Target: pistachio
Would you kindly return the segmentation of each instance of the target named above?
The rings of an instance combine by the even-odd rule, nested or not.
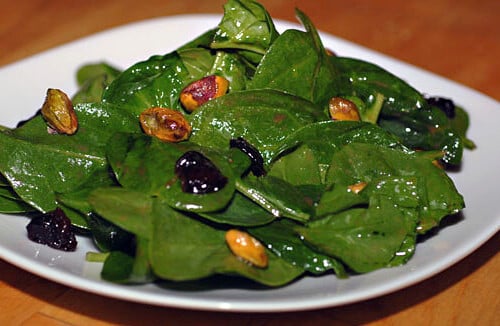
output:
[[[348,186],[348,191],[357,194],[363,190],[366,187],[367,183],[365,182],[361,182]]]
[[[344,98],[338,97],[333,97],[329,103],[329,109],[330,117],[334,120],[339,120],[360,121],[360,115],[357,106],[352,102]]]
[[[257,267],[262,268],[266,268],[268,264],[268,257],[265,250],[264,246],[256,239],[247,233],[239,230],[231,229],[226,232],[225,237],[226,242],[233,254],[242,259]]]
[[[181,112],[172,109],[156,107],[152,107],[142,112],[139,117],[140,123],[142,128],[145,133],[166,142],[179,142],[189,138],[192,128]]]
[[[41,113],[51,131],[54,131],[55,133],[71,135],[77,131],[78,127],[78,120],[71,101],[67,95],[62,91],[58,89],[48,89],[47,91],[45,100],[41,109]]]
[[[191,112],[209,100],[222,96],[227,92],[229,85],[228,80],[223,77],[214,75],[210,75],[199,80],[193,82],[183,89],[180,95],[180,101],[184,108],[189,112]]]

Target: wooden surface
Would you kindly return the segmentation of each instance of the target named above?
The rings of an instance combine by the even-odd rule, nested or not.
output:
[[[500,257],[498,253],[500,236],[497,234],[474,253],[452,267],[426,281],[397,292],[364,302],[324,310],[281,314],[243,314],[202,312],[156,307],[106,298],[76,290],[42,279],[0,260],[0,325],[60,325],[117,324],[140,325],[153,324],[176,325],[225,325],[230,323],[248,325],[498,325],[500,317]],[[273,17],[294,20],[294,7],[298,6],[310,16],[319,29],[366,46],[444,76],[471,87],[496,99],[500,99],[500,2],[495,0],[366,1],[356,0],[270,0],[262,1]],[[124,0],[75,1],[55,0],[8,1],[0,0],[0,66],[13,62],[60,44],[112,27],[148,18],[186,13],[222,13],[223,0],[142,1]]]

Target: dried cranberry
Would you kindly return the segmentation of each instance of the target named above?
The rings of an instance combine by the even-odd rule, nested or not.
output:
[[[255,176],[263,176],[266,172],[264,168],[264,161],[262,156],[259,151],[242,137],[238,137],[237,139],[230,139],[230,148],[237,148],[247,155],[251,159],[251,164],[250,169]]]
[[[455,106],[454,102],[450,99],[445,98],[441,97],[427,97],[426,100],[428,104],[436,107],[443,111],[447,117],[451,119],[455,117]]]
[[[53,211],[33,217],[29,224],[27,225],[28,237],[31,240],[38,243],[45,244],[53,248],[65,251],[72,251],[76,250],[77,242],[74,232],[71,225],[71,222],[62,209],[58,208]]]
[[[181,183],[182,190],[187,193],[203,194],[220,191],[225,186],[228,180],[212,162],[207,157],[196,151],[188,151],[177,160],[175,168],[175,172]]]

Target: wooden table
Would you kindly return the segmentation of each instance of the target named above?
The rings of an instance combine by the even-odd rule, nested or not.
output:
[[[500,257],[498,253],[500,237],[498,233],[475,252],[449,269],[421,283],[397,292],[364,302],[324,310],[281,314],[243,314],[203,312],[156,307],[106,298],[72,289],[40,278],[0,260],[0,325],[13,325],[114,324],[223,325],[233,323],[248,325],[399,325],[403,324],[424,325],[497,325],[500,317]],[[410,1],[387,0],[375,1],[349,0],[262,0],[273,17],[294,20],[294,7],[298,6],[310,16],[319,29],[355,42],[429,70],[476,89],[496,99],[500,99],[500,18],[500,2],[493,0],[432,0]],[[152,17],[189,13],[222,13],[223,0],[144,1],[122,0],[76,1],[54,0],[9,1],[0,0],[0,65],[5,65],[60,44],[115,26]]]

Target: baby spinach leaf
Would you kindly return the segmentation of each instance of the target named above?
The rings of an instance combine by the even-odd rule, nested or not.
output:
[[[117,186],[116,180],[112,178],[107,167],[100,170],[96,170],[91,176],[73,191],[64,193],[56,193],[56,199],[59,204],[77,211],[87,216],[93,212],[93,208],[88,201],[89,196],[92,191],[98,188],[105,187]]]
[[[323,106],[327,104],[330,98],[335,95],[338,73],[329,58],[314,27],[302,12],[297,11],[302,22],[306,24],[307,32],[290,29],[281,34],[273,43],[262,59],[248,87],[250,89],[259,89],[266,88],[278,90],[298,96]]]
[[[108,187],[106,188],[99,188],[93,191],[89,197],[89,203],[97,214],[121,228],[142,238],[151,239],[154,212],[153,201],[151,197],[141,192],[119,187]]]
[[[410,211],[394,206],[391,200],[380,198],[370,204],[368,208],[353,208],[309,223],[305,226],[299,226],[295,228],[304,239],[308,243],[321,252],[325,254],[339,259],[355,272],[362,273],[389,266],[395,255],[409,235],[415,233],[416,223],[416,218]]]
[[[231,201],[223,210],[212,212],[200,212],[199,215],[209,220],[222,224],[227,224],[237,226],[252,226],[263,225],[273,221],[276,217],[260,206],[249,200],[244,196],[238,192],[235,192]]]
[[[209,48],[210,44],[211,44],[217,29],[215,26],[214,28],[210,29],[191,40],[178,48],[177,51],[182,51],[187,49],[200,48]]]
[[[127,69],[116,78],[107,88],[104,92],[103,97],[103,102],[118,105],[123,109],[137,116],[146,109],[152,107],[161,107],[175,109],[181,109],[179,101],[179,94],[183,87],[189,79],[189,71],[187,70],[177,52],[173,52],[162,56],[154,56],[145,61],[137,63]]]
[[[77,92],[73,95],[72,100],[73,104],[82,103],[100,102],[104,89],[122,72],[108,64],[103,62],[103,63],[86,64],[78,69],[77,74],[77,81],[79,88]]]
[[[452,126],[462,138],[464,146],[469,149],[474,149],[476,146],[473,140],[467,138],[467,132],[469,128],[469,116],[467,112],[462,107],[455,105],[455,117],[451,121]]]
[[[313,203],[309,197],[298,188],[287,182],[274,176],[269,175],[264,177],[257,177],[249,176],[236,182],[236,188],[247,197],[277,217],[286,217],[303,222],[307,221],[314,213]]]
[[[369,183],[375,181],[384,176],[395,178],[400,177],[404,179],[413,178],[418,186],[413,190],[409,190],[409,194],[414,193],[420,199],[419,210],[419,232],[424,232],[437,225],[444,216],[455,213],[464,207],[463,197],[458,192],[453,183],[446,173],[432,163],[433,158],[427,153],[407,153],[397,150],[374,145],[358,143],[353,143],[345,146],[333,156],[331,164],[327,174],[327,182],[337,182],[345,185],[354,184],[361,181]],[[401,197],[404,193],[393,193],[392,200],[401,199],[397,202],[400,206],[402,200],[411,201],[411,197]]]
[[[269,225],[253,228],[248,230],[252,235],[267,245],[268,248],[279,257],[293,265],[301,267],[306,271],[318,275],[323,274],[332,269],[340,279],[348,276],[341,262],[333,258],[315,251],[304,243],[297,232],[293,229],[298,225],[288,220],[278,220]]]
[[[393,148],[397,148],[408,151],[405,147],[400,144],[399,139],[392,134],[375,125],[366,122],[346,121],[332,121],[330,120],[311,123],[291,133],[282,143],[281,147],[276,149],[276,151],[270,156],[277,157],[270,170],[270,174],[278,176],[293,184],[310,184],[316,182],[321,183],[325,183],[326,172],[330,164],[333,154],[345,145],[351,143],[363,143],[378,144],[385,147]],[[301,165],[296,163],[301,161]]]
[[[319,162],[317,160],[316,153],[310,148],[304,145],[300,146],[284,156],[279,157],[272,165],[269,171],[268,175],[277,177],[288,182],[293,185],[316,185],[322,183],[322,173]]]
[[[216,211],[224,208],[232,198],[235,190],[235,178],[232,165],[234,156],[226,155],[227,151],[216,151],[198,146],[193,143],[187,142],[178,144],[162,142],[155,138],[144,135],[126,135],[118,134],[113,137],[112,142],[116,147],[110,151],[108,158],[120,184],[127,188],[143,192],[152,196],[158,196],[163,198],[177,209],[193,211]],[[181,187],[181,181],[175,173],[176,161],[187,151],[197,151],[213,162],[227,179],[225,186],[220,191],[204,194],[195,194],[184,192]],[[236,169],[240,169],[239,165]]]
[[[203,78],[203,77],[214,74],[225,77],[229,82],[229,91],[235,91],[245,89],[247,81],[247,66],[235,54],[222,51],[214,51],[203,48],[195,48],[179,51],[177,51],[184,65],[189,72],[189,78],[184,82],[186,83]]]
[[[105,280],[117,283],[136,284],[152,282],[155,278],[151,271],[150,266],[148,252],[149,244],[149,240],[141,238],[137,238],[137,248],[134,257],[121,251],[112,251],[106,259],[101,272],[101,277]]]
[[[115,134],[111,139],[107,157],[118,181],[121,185],[127,188],[143,192],[151,196],[160,194],[169,182],[175,178],[174,170],[176,161],[183,153],[182,148],[176,144],[161,142],[156,138],[141,134]]]
[[[302,274],[303,270],[285,262],[269,252],[269,264],[267,268],[255,268],[242,261],[232,254],[225,242],[224,236],[225,231],[203,223],[172,209],[163,203],[162,214],[155,214],[154,220],[153,236],[150,247],[151,266],[155,274],[162,278],[169,280],[182,281],[193,280],[207,277],[216,274],[240,275],[265,285],[278,286],[289,282]]]
[[[400,78],[374,64],[357,59],[341,57],[332,57],[331,59],[350,80],[352,93],[347,95],[355,95],[365,102],[368,107],[378,96],[382,95],[384,99],[378,120],[379,125],[398,136],[407,147],[427,150],[441,150],[445,151],[444,161],[451,164],[457,164],[461,161],[463,150],[462,132],[456,130],[448,117],[438,108],[428,105],[422,94]]]
[[[109,252],[119,250],[127,253],[134,252],[136,245],[136,236],[94,213],[93,212],[86,215],[87,224],[95,244],[101,252]]]
[[[104,154],[105,146],[110,135],[116,130],[124,129],[133,130],[138,128],[135,121],[130,119],[127,114],[110,106],[94,104],[84,104],[75,107],[79,121],[79,128],[76,134],[71,136],[48,134],[45,122],[41,116],[37,116],[16,129],[0,133],[0,169],[12,185],[17,194],[26,202],[41,211],[46,212],[56,208],[56,193],[72,191],[96,171],[104,168],[107,164]]]
[[[203,146],[218,148],[226,148],[232,138],[242,137],[252,145],[258,149],[268,164],[272,159],[271,153],[275,152],[287,135],[305,125],[322,118],[322,114],[320,109],[309,101],[282,92],[271,90],[253,90],[249,91],[233,92],[207,102],[190,116],[193,131],[190,140]]]
[[[278,35],[272,19],[266,10],[260,3],[250,0],[228,0],[224,6],[224,15],[214,36],[212,44],[210,45],[212,49],[237,50],[239,54],[254,64],[257,64],[268,48]]]
[[[0,194],[0,213],[11,214],[26,213],[35,211],[35,209],[23,201],[19,199],[7,197]]]

